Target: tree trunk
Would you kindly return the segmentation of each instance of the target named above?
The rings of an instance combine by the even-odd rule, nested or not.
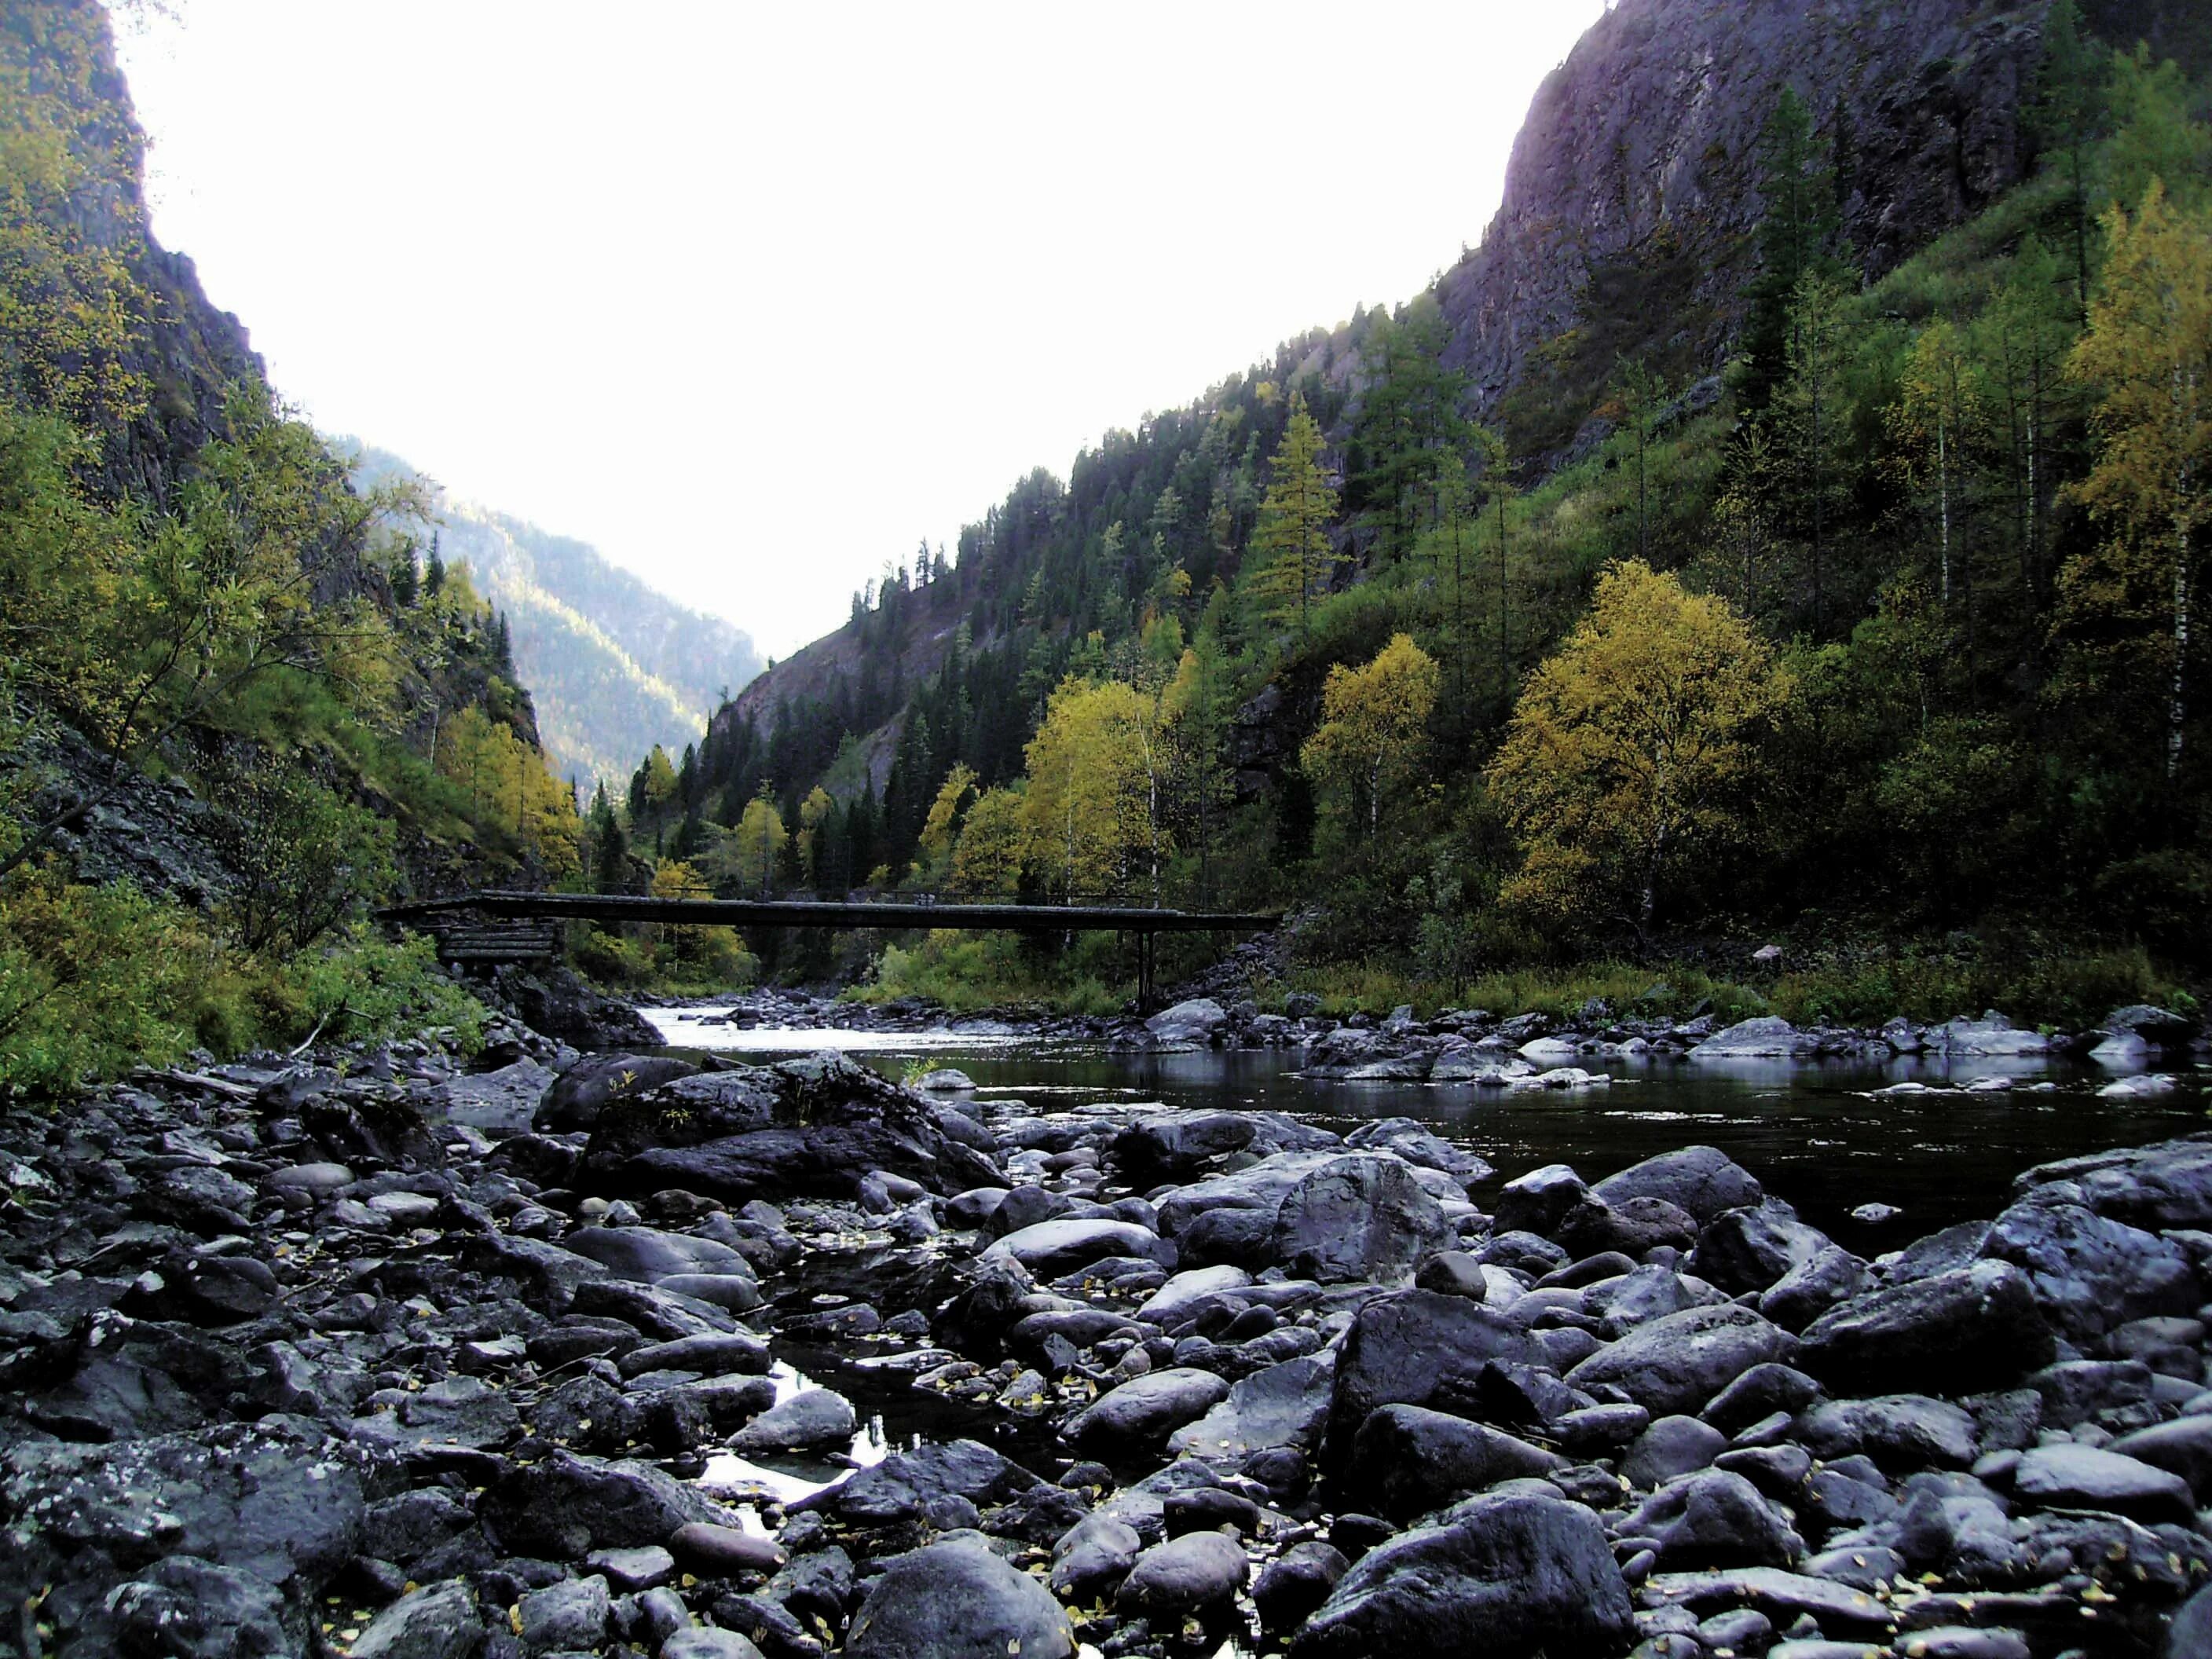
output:
[[[2166,772],[2169,785],[2177,780],[2184,750],[2186,706],[2186,671],[2190,637],[2191,574],[2190,567],[2191,539],[2186,519],[2178,516],[2175,522],[2175,561],[2173,605],[2174,659],[2169,696],[2167,749]]]

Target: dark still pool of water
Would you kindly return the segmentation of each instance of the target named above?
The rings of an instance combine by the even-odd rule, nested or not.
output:
[[[2006,1205],[2014,1176],[2034,1164],[2209,1129],[2205,1074],[2183,1066],[2174,1091],[2149,1099],[2108,1100],[2096,1091],[2114,1075],[2085,1066],[2003,1059],[1861,1065],[1664,1060],[1607,1063],[1610,1087],[1581,1091],[1500,1091],[1462,1085],[1352,1082],[1304,1077],[1291,1051],[1109,1054],[1092,1047],[953,1035],[742,1030],[699,1024],[679,1011],[655,1011],[674,1044],[769,1060],[837,1046],[895,1077],[916,1062],[960,1068],[977,1082],[981,1100],[1019,1098],[1042,1112],[1105,1103],[1280,1110],[1338,1130],[1377,1116],[1413,1116],[1487,1158],[1506,1179],[1547,1163],[1565,1163],[1592,1182],[1651,1155],[1694,1143],[1718,1146],[1848,1248],[1869,1255],[1960,1220],[1993,1216]],[[1872,1201],[1898,1207],[1896,1219],[1872,1225],[1850,1219],[1849,1211]],[[1875,1097],[1871,1091],[1905,1079],[1954,1086],[1928,1093]],[[1954,1085],[1996,1076],[2011,1081],[2006,1091],[1966,1092]]]

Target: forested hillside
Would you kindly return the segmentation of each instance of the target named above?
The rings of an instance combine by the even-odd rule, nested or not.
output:
[[[849,625],[754,683],[682,757],[657,757],[596,812],[599,842],[641,837],[724,886],[898,884],[1297,906],[1304,957],[1449,989],[1480,967],[1597,952],[1708,953],[1786,933],[1806,995],[1949,998],[2035,974],[2061,939],[2126,981],[2198,960],[2211,912],[2197,592],[2206,501],[2201,385],[2212,353],[2204,84],[2136,37],[2205,62],[2191,8],[2100,7],[2094,33],[2075,9],[1931,4],[1769,8],[1725,56],[1713,47],[1738,9],[1648,3],[1611,11],[1540,93],[1491,236],[1427,295],[1282,346],[1270,361],[1079,456],[1066,482],[1036,472],[944,554],[919,557],[856,597]]]
[[[750,637],[732,624],[678,605],[580,541],[550,533],[518,517],[454,498],[434,485],[424,485],[432,511],[402,529],[447,567],[463,564],[507,631],[517,672],[532,689],[542,742],[553,770],[589,792],[599,779],[623,780],[641,754],[657,744],[679,747],[696,734],[707,715],[759,672],[763,663]],[[413,468],[398,456],[343,438],[336,445],[352,459],[356,483],[364,488],[418,478]]]
[[[365,906],[396,893],[482,879],[553,879],[577,868],[576,822],[570,790],[545,770],[532,710],[493,616],[461,574],[431,573],[409,527],[428,504],[401,483],[356,491],[341,461],[273,396],[239,323],[209,306],[188,261],[151,241],[140,186],[143,143],[114,61],[106,13],[92,0],[39,0],[0,10],[0,1090],[57,1088],[82,1076],[322,1030],[333,1036],[445,1024],[466,1036],[483,1011],[435,972],[425,946],[394,946],[360,923]]]

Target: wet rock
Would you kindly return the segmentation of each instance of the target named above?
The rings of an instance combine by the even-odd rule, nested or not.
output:
[[[1797,1030],[1780,1017],[1768,1016],[1746,1019],[1711,1036],[1688,1051],[1692,1060],[1725,1060],[1803,1058],[1811,1055],[1818,1047],[1817,1038]]]
[[[1423,1255],[1450,1242],[1441,1210],[1401,1158],[1374,1154],[1332,1156],[1298,1179],[1281,1200],[1273,1220],[1273,1257],[1295,1276],[1330,1283],[1356,1280],[1389,1283],[1408,1276]]]
[[[1052,1279],[1109,1256],[1132,1255],[1172,1266],[1176,1258],[1176,1247],[1149,1230],[1129,1222],[1099,1218],[1050,1220],[1022,1228],[997,1241],[984,1255],[984,1261],[1016,1261],[1038,1278]]]
[[[1765,1291],[1816,1257],[1831,1243],[1823,1233],[1799,1220],[1790,1206],[1773,1200],[1725,1212],[1705,1227],[1689,1261],[1688,1269],[1730,1293]]]
[[[1827,1310],[1858,1294],[1867,1285],[1866,1264],[1859,1258],[1833,1244],[1824,1244],[1812,1258],[1792,1268],[1759,1298],[1760,1313],[1787,1331],[1800,1332]]]
[[[699,1069],[693,1062],[672,1056],[617,1053],[587,1055],[563,1070],[545,1090],[532,1116],[532,1128],[542,1133],[588,1131],[594,1126],[602,1109],[611,1100],[634,1096],[682,1077],[696,1074]]]
[[[605,1637],[611,1609],[608,1586],[604,1579],[595,1577],[562,1582],[521,1596],[517,1607],[518,1633],[532,1649],[596,1649]]]
[[[472,1659],[483,1648],[486,1632],[475,1595],[465,1580],[453,1579],[410,1590],[379,1613],[349,1646],[353,1659]]]
[[[1210,999],[1201,998],[1178,1003],[1146,1020],[1146,1029],[1164,1043],[1208,1044],[1229,1023],[1229,1015],[1220,1004]]]
[[[652,1284],[671,1276],[705,1273],[750,1279],[755,1276],[750,1261],[734,1249],[707,1238],[638,1226],[575,1228],[562,1240],[564,1247],[605,1267],[617,1278],[641,1284]]]
[[[453,1444],[482,1449],[505,1446],[517,1437],[521,1427],[519,1412],[505,1393],[476,1376],[452,1376],[398,1399],[392,1411],[356,1419],[352,1427],[356,1439],[395,1444],[409,1442]]]
[[[2193,1522],[2195,1509],[2189,1483],[2179,1475],[2124,1454],[2075,1444],[2036,1446],[2023,1453],[2014,1475],[2013,1490],[2019,1500],[2039,1506],[2101,1510],[2149,1522],[2172,1521],[2185,1526]]]
[[[741,1454],[845,1443],[850,1440],[857,1427],[857,1416],[852,1402],[836,1391],[819,1388],[802,1390],[765,1412],[731,1439],[731,1448]]]
[[[1892,1379],[1906,1376],[1946,1395],[2003,1387],[2051,1360],[2054,1348],[2027,1275],[2008,1263],[1983,1261],[1863,1293],[1823,1315],[1805,1330],[1797,1364],[1839,1389],[1879,1389]]]
[[[1299,1357],[1256,1370],[1231,1384],[1227,1397],[1195,1420],[1176,1428],[1168,1437],[1168,1449],[1174,1453],[1240,1463],[1258,1453],[1293,1449],[1309,1452],[1317,1446],[1329,1412],[1334,1389],[1334,1365],[1328,1358]]]
[[[1478,1651],[1503,1659],[1531,1659],[1540,1652],[1570,1652],[1601,1659],[1625,1653],[1635,1638],[1628,1591],[1595,1514],[1569,1501],[1516,1494],[1474,1498],[1448,1512],[1440,1523],[1401,1534],[1371,1550],[1353,1566],[1291,1643],[1291,1659],[1364,1659],[1372,1655]]]
[[[1494,1222],[1497,1233],[1523,1231],[1548,1238],[1562,1218],[1582,1199],[1589,1188],[1570,1166],[1553,1164],[1530,1171],[1505,1183],[1497,1201]]]
[[[1616,1206],[1632,1196],[1664,1199],[1690,1214],[1701,1225],[1711,1222],[1725,1211],[1760,1204],[1764,1190],[1755,1177],[1712,1146],[1693,1146],[1650,1158],[1600,1182],[1592,1189],[1600,1199]]]
[[[1126,1522],[1109,1515],[1092,1515],[1072,1528],[1054,1544],[1050,1583],[1054,1591],[1066,1600],[1080,1606],[1111,1595],[1127,1574],[1143,1547],[1143,1537]]]
[[[745,1637],[730,1630],[717,1628],[693,1628],[677,1631],[669,1636],[658,1649],[656,1659],[764,1659],[761,1649]]]
[[[1803,1542],[1746,1477],[1715,1468],[1678,1476],[1651,1496],[1620,1525],[1623,1536],[1651,1540],[1658,1566],[1668,1570],[1747,1565],[1785,1566],[1803,1553]]]
[[[722,1575],[736,1572],[769,1572],[783,1564],[785,1554],[772,1540],[744,1531],[738,1526],[708,1522],[689,1522],[672,1531],[666,1542],[673,1557],[709,1574]]]
[[[2200,1504],[2212,1498],[2212,1414],[2188,1415],[2115,1438],[2106,1449],[2133,1458],[2185,1479]]]
[[[1485,1425],[1420,1407],[1392,1404],[1371,1413],[1355,1437],[1345,1483],[1351,1501],[1399,1521],[1409,1520],[1468,1493],[1479,1492],[1507,1479],[1542,1475],[1565,1466],[1565,1459]]]
[[[616,1362],[626,1377],[659,1370],[688,1370],[712,1377],[733,1374],[757,1375],[768,1371],[771,1362],[766,1344],[747,1332],[707,1332],[627,1349]]]
[[[972,1078],[958,1068],[932,1069],[916,1080],[914,1086],[926,1093],[974,1093],[976,1086]]]
[[[1073,1444],[1109,1456],[1161,1444],[1172,1431],[1201,1418],[1228,1397],[1231,1385],[1213,1373],[1187,1367],[1171,1367],[1135,1377],[1109,1391],[1068,1424],[1063,1433]]]
[[[1171,1622],[1187,1616],[1210,1617],[1232,1612],[1234,1599],[1244,1586],[1248,1569],[1243,1550],[1236,1540],[1223,1533],[1201,1531],[1188,1534],[1156,1546],[1140,1554],[1115,1594],[1115,1612],[1159,1622]]]
[[[870,1175],[888,1170],[944,1195],[991,1183],[998,1172],[986,1158],[947,1132],[932,1103],[842,1055],[823,1054],[770,1066],[700,1074],[609,1103],[599,1115],[580,1176],[606,1190],[641,1194],[677,1187],[732,1203],[804,1195],[850,1198]]]
[[[1689,1212],[1662,1198],[1647,1195],[1627,1196],[1616,1204],[1606,1201],[1593,1192],[1585,1194],[1559,1219],[1553,1231],[1559,1242],[1571,1251],[1583,1255],[1613,1251],[1636,1259],[1661,1246],[1686,1250],[1698,1239],[1697,1224]]]
[[[1445,1172],[1463,1183],[1487,1179],[1494,1172],[1487,1161],[1439,1137],[1413,1118],[1392,1117],[1364,1123],[1345,1137],[1344,1145],[1349,1149],[1389,1152],[1414,1164]]]
[[[1963,1469],[1972,1463],[1979,1449],[1973,1418],[1957,1406],[1923,1395],[1899,1395],[1865,1399],[1832,1401],[1811,1408],[1796,1423],[1796,1436],[1815,1456],[1832,1460],[1863,1452],[1885,1469],[1908,1469],[1930,1466]]]
[[[1644,1324],[1571,1368],[1566,1381],[1586,1392],[1601,1385],[1614,1387],[1655,1414],[1694,1411],[1753,1365],[1790,1357],[1794,1340],[1753,1310],[1730,1304],[1689,1309]]]
[[[1813,1378],[1790,1366],[1771,1362],[1753,1367],[1735,1379],[1708,1403],[1700,1415],[1724,1432],[1732,1434],[1778,1411],[1794,1414],[1820,1397],[1820,1387]]]
[[[977,1442],[962,1439],[922,1445],[911,1451],[893,1454],[877,1465],[857,1471],[849,1480],[790,1505],[793,1513],[827,1510],[852,1524],[880,1527],[919,1518],[942,1498],[957,1498],[977,1508],[1003,1504],[1042,1483],[1036,1475]]]
[[[1492,1360],[1528,1364],[1540,1357],[1528,1334],[1508,1316],[1463,1297],[1415,1290],[1378,1297],[1360,1307],[1340,1350],[1324,1450],[1331,1468],[1349,1455],[1353,1437],[1372,1411],[1388,1404],[1429,1405],[1445,1389],[1474,1390],[1483,1368]]]
[[[1960,1018],[1928,1030],[1924,1038],[1930,1050],[1956,1057],[2029,1056],[2049,1053],[2051,1041],[2037,1031],[2016,1029],[2004,1016],[1990,1010],[1979,1020]]]
[[[1697,1418],[1679,1415],[1662,1418],[1650,1423],[1622,1458],[1620,1471],[1622,1479],[1638,1488],[1655,1488],[1676,1477],[1708,1467],[1728,1446],[1728,1437]]]
[[[138,1577],[117,1586],[106,1608],[121,1651],[178,1656],[179,1659],[232,1659],[294,1650],[305,1639],[305,1620],[273,1587],[246,1574],[187,1554],[161,1560]]]
[[[680,1527],[694,1522],[727,1524],[728,1516],[696,1490],[650,1464],[630,1461],[604,1463],[558,1450],[535,1464],[512,1466],[487,1490],[478,1505],[479,1520],[508,1553],[557,1560],[578,1560],[594,1548],[665,1544]]]
[[[1282,1633],[1293,1629],[1322,1604],[1349,1568],[1344,1556],[1330,1544],[1310,1539],[1287,1548],[1262,1571],[1253,1588],[1253,1600],[1265,1630]]]
[[[2054,1332],[2077,1343],[2089,1342],[2119,1323],[2152,1315],[2191,1313],[2202,1295],[2196,1274],[2180,1248],[2151,1232],[2103,1217],[2080,1205],[2051,1201],[2041,1194],[2007,1209],[1991,1225],[1984,1247],[1985,1256],[2014,1263],[2027,1273],[2045,1322]]]
[[[876,1583],[852,1621],[843,1651],[854,1659],[1004,1659],[1014,1653],[1024,1659],[1071,1659],[1076,1648],[1067,1617],[1044,1587],[992,1554],[979,1536],[950,1539],[896,1559]]]

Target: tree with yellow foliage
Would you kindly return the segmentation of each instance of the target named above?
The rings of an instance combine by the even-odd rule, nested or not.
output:
[[[765,782],[759,793],[748,802],[738,822],[715,852],[715,873],[741,891],[753,891],[765,896],[773,888],[776,863],[790,836]]]
[[[836,805],[834,799],[821,784],[816,784],[800,804],[799,812],[800,827],[796,836],[799,861],[809,886],[819,886],[818,853],[821,826]]]
[[[471,820],[511,829],[520,851],[535,859],[556,878],[574,874],[580,867],[580,826],[571,788],[549,773],[541,753],[519,737],[507,723],[489,719],[480,708],[470,706],[440,724],[434,757],[436,770],[468,793]]]
[[[1732,798],[1754,778],[1759,762],[1754,735],[1791,696],[1794,680],[1767,645],[1722,598],[1688,593],[1675,578],[1633,560],[1609,567],[1600,578],[1590,611],[1560,650],[1530,675],[1487,780],[1523,847],[1523,866],[1500,893],[1502,901],[1540,915],[1592,915],[1626,903],[1641,929],[1650,928],[1668,875],[1698,848],[1733,832]]]
[[[1356,815],[1358,804],[1364,802],[1370,842],[1378,835],[1384,796],[1418,772],[1438,686],[1438,665],[1406,633],[1399,633],[1368,664],[1355,669],[1339,663],[1331,667],[1323,690],[1323,720],[1304,744],[1302,754],[1308,772],[1326,786],[1331,803]]]
[[[1938,598],[1947,611],[1952,600],[1954,566],[1972,585],[1963,525],[1964,480],[1986,434],[1987,413],[1977,369],[1956,328],[1940,319],[1922,331],[1907,356],[1897,399],[1886,412],[1887,425],[1898,447],[1894,468],[1908,488],[1924,494],[1933,511],[1937,532]]]
[[[1025,750],[1029,784],[1021,803],[1028,849],[1025,862],[1048,872],[1062,894],[1126,891],[1140,872],[1156,902],[1164,861],[1170,850],[1163,808],[1164,761],[1160,703],[1124,682],[1069,678],[1053,694],[1038,731]]]
[[[1014,788],[998,787],[982,793],[969,808],[962,824],[951,859],[949,880],[953,890],[962,894],[1002,895],[1017,892],[1023,866],[1026,838],[1023,818],[1023,795]]]
[[[961,815],[975,789],[978,775],[964,763],[958,763],[951,769],[933,801],[917,839],[924,872],[933,876],[944,872],[951,858]]]
[[[2120,574],[2119,588],[2165,588],[2170,595],[2165,679],[2166,777],[2178,775],[2184,750],[2197,539],[2212,516],[2212,221],[2170,204],[2162,185],[2154,179],[2135,215],[2116,206],[2106,216],[2108,254],[2104,279],[2068,368],[2074,378],[2101,386],[2104,396],[2093,420],[2101,441],[2095,465],[2074,492],[2116,535],[2100,562]],[[2062,609],[2075,613],[2097,603],[2081,561],[2062,578]]]

